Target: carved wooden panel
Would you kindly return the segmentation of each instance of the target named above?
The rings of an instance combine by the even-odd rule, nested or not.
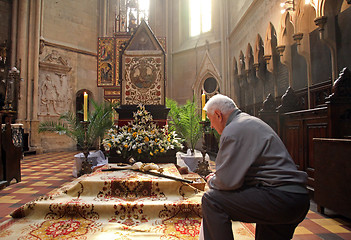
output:
[[[317,204],[319,211],[323,213],[324,207],[329,208],[347,217],[351,217],[351,206],[350,202],[351,196],[351,173],[350,175],[351,163],[350,159],[351,151],[351,140],[341,139],[314,139],[315,161],[315,190],[314,199]]]
[[[281,116],[282,133],[281,137],[289,152],[299,169],[308,173],[308,185],[312,190],[314,187],[314,161],[313,142],[313,138],[328,137],[328,120],[327,107],[315,109],[286,113]]]
[[[300,121],[286,121],[284,126],[283,137],[283,141],[287,149],[294,161],[298,169],[302,170],[304,169],[303,154],[303,140],[302,136],[303,130],[302,122]]]
[[[328,131],[327,126],[328,128],[327,119],[325,118],[323,119],[313,119],[306,121],[305,126],[307,137],[306,135],[305,140],[307,140],[304,151],[305,157],[304,155],[305,161],[304,159],[305,165],[305,169],[304,169],[307,173],[309,177],[308,180],[308,185],[314,188],[314,179],[315,168],[314,159],[313,142],[313,138],[318,138],[327,137],[328,135]]]

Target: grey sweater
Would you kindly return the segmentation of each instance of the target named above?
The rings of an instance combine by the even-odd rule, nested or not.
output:
[[[285,146],[279,137],[269,125],[257,118],[244,113],[237,109],[231,114],[221,135],[218,154],[216,160],[216,171],[214,177],[209,180],[209,186],[214,189],[221,190],[235,190],[243,186],[252,186],[256,185],[281,188],[287,191],[302,193],[301,186],[305,189],[305,185],[307,181],[307,173],[297,170],[296,166]]]

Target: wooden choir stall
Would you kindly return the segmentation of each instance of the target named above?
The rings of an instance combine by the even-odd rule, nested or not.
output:
[[[319,212],[323,212],[324,206],[346,216],[351,216],[351,208],[350,199],[351,187],[348,183],[350,182],[351,158],[350,159],[351,139],[351,73],[348,68],[344,68],[341,72],[338,79],[334,83],[331,89],[327,89],[331,94],[325,98],[325,102],[311,109],[302,110],[297,94],[289,87],[285,94],[281,97],[281,104],[277,108],[274,98],[269,95],[263,104],[263,108],[259,113],[259,117],[270,125],[280,136],[299,169],[308,173],[308,187],[312,197],[317,204]]]

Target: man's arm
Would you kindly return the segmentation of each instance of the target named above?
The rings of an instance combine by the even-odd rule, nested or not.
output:
[[[249,148],[249,146],[245,146],[247,141],[239,138],[233,139],[235,138],[230,136],[222,139],[220,149],[217,156],[216,161],[216,171],[213,176],[209,177],[208,183],[209,187],[220,190],[234,190],[239,188],[243,185],[244,181],[245,175],[252,162],[250,159],[253,159],[252,153]]]

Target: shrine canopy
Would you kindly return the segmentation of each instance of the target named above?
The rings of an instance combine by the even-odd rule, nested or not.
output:
[[[151,113],[155,122],[160,126],[165,125],[169,109],[165,107],[165,57],[166,57],[164,49],[146,22],[142,21],[128,42],[123,46],[120,52],[120,66],[119,77],[121,86],[120,107],[115,110],[119,113],[118,125],[124,125],[132,119],[133,119],[133,112],[136,111],[138,104],[143,104],[147,110]]]

